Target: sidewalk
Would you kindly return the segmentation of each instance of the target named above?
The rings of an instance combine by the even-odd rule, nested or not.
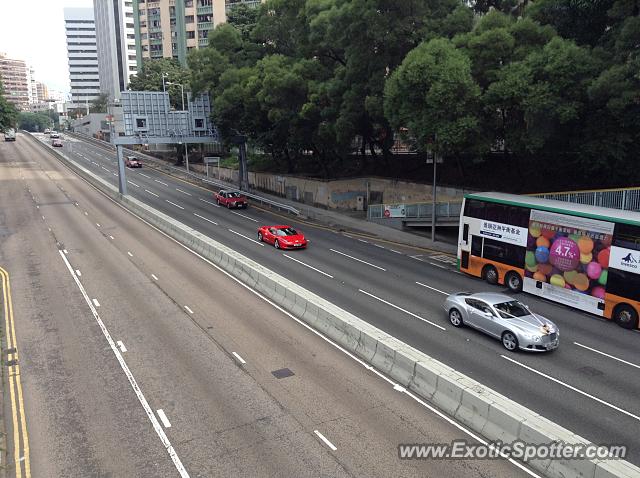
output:
[[[378,224],[359,217],[355,217],[355,211],[343,211],[329,210],[309,205],[257,190],[250,192],[278,203],[289,205],[301,212],[297,220],[307,220],[345,232],[366,236],[370,238],[387,241],[407,246],[451,254],[456,254],[457,248],[455,244],[440,241],[432,242],[429,238]],[[213,191],[219,188],[237,188],[237,184],[206,177],[202,172],[203,164],[192,164],[188,173],[184,166],[175,166],[172,161],[164,160],[139,152],[130,151],[125,149],[125,154],[134,154],[143,158],[147,166],[196,185],[205,187]],[[107,146],[113,147],[109,144],[90,137],[91,142],[99,142]]]

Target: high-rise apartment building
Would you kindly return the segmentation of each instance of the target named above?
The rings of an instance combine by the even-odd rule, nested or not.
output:
[[[120,92],[127,89],[130,76],[137,74],[136,41],[133,2],[128,0],[94,0],[94,9],[98,58],[98,66],[100,77],[100,89],[101,93],[107,94],[111,100],[120,98]]]
[[[100,96],[100,86],[96,40],[96,34],[93,8],[64,8],[65,29],[66,37],[70,84],[71,108],[82,108]],[[47,98],[41,98],[40,102],[49,98],[47,93]]]
[[[260,0],[158,0],[154,1],[138,0],[134,4],[136,14],[137,48],[137,54],[140,68],[142,59],[151,58],[176,58],[182,65],[186,64],[187,51],[207,46],[209,31],[219,24],[226,22],[227,12],[236,5],[242,3],[254,6],[261,4]]]
[[[44,102],[50,100],[48,88],[45,84],[41,82],[35,81],[35,87],[36,93],[35,98],[35,102]]]
[[[25,61],[9,58],[4,54],[0,52],[0,76],[4,90],[5,98],[11,103],[21,110],[28,111],[30,102],[32,98],[31,81],[31,72]]]

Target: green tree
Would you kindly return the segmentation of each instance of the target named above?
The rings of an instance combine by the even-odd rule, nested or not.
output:
[[[423,152],[432,149],[442,154],[452,154],[471,149],[476,145],[479,131],[479,118],[478,111],[480,96],[480,89],[473,79],[471,73],[471,62],[464,53],[456,49],[452,42],[444,39],[435,39],[421,44],[407,55],[401,65],[388,79],[385,89],[385,111],[390,122],[396,129],[407,128],[410,135],[415,138],[419,147]]]
[[[189,69],[182,67],[177,59],[169,58],[164,58],[160,59],[144,59],[141,70],[138,74],[131,77],[128,88],[132,91],[163,91],[163,73],[165,76],[165,90],[169,93],[171,105],[176,109],[182,109],[182,90],[184,89],[186,102],[186,93],[190,87],[191,74]],[[182,89],[179,84],[184,85]],[[167,83],[174,83],[168,86]]]
[[[96,98],[90,102],[89,107],[89,113],[107,113],[108,109],[108,94],[101,94]]]
[[[15,106],[8,102],[4,95],[4,88],[0,79],[0,131],[3,131],[8,128],[13,128],[16,126],[18,119],[18,112]]]
[[[251,6],[244,3],[238,3],[238,4],[230,6],[227,12],[227,23],[235,27],[240,33],[244,41],[248,41],[257,22],[259,9],[254,6]]]
[[[19,123],[19,127],[27,131],[33,132],[44,131],[44,129],[52,127],[52,121],[47,113],[20,112],[18,118]]]

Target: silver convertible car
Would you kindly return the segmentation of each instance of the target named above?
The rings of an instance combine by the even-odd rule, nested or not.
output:
[[[456,327],[467,325],[487,334],[500,339],[503,345],[507,350],[512,351],[519,349],[527,351],[546,351],[556,349],[559,344],[559,331],[557,325],[545,318],[532,312],[528,306],[507,295],[496,293],[480,293],[458,292],[448,296],[445,302],[444,307],[448,314],[451,324]]]

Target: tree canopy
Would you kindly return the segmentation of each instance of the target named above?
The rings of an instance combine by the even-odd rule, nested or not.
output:
[[[3,131],[9,128],[15,128],[17,122],[18,116],[18,112],[16,108],[10,103],[6,100],[4,93],[4,88],[0,80],[0,131]]]

